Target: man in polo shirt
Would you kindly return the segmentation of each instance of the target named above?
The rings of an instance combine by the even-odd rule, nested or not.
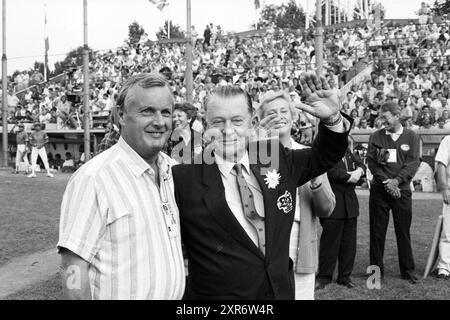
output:
[[[62,257],[63,288],[68,298],[79,299],[181,299],[184,293],[185,275],[180,236],[178,211],[175,201],[171,167],[174,161],[161,152],[171,133],[174,101],[165,78],[158,74],[140,74],[132,77],[123,85],[117,101],[121,134],[118,143],[95,157],[84,165],[73,175],[66,188],[61,207],[60,233],[58,247]]]

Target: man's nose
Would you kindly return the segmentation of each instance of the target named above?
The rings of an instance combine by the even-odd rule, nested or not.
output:
[[[234,129],[230,120],[227,121],[226,120],[222,131],[222,132],[224,135],[228,135],[233,133],[234,131]]]
[[[156,126],[161,127],[165,125],[165,123],[162,115],[161,112],[156,112],[153,119],[153,125]]]

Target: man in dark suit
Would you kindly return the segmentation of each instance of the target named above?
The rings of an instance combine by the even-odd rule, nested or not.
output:
[[[185,297],[189,299],[294,299],[294,277],[289,252],[289,242],[295,207],[295,193],[297,187],[332,168],[343,156],[347,147],[347,138],[351,123],[339,111],[338,97],[329,87],[325,79],[319,79],[313,74],[305,74],[300,78],[308,105],[302,104],[298,107],[322,119],[316,140],[309,150],[285,150],[277,141],[269,140],[249,144],[249,138],[252,132],[252,117],[253,109],[250,96],[239,87],[219,86],[207,102],[206,116],[208,127],[207,134],[213,141],[203,153],[203,158],[195,161],[193,165],[178,165],[173,168],[176,199],[180,214],[181,233],[188,260],[189,276]],[[283,118],[278,115],[270,115],[261,121],[267,123],[283,125]]]
[[[356,254],[357,232],[357,218],[359,214],[359,204],[355,190],[355,186],[367,170],[363,163],[349,150],[347,150],[345,156],[330,170],[327,173],[336,201],[335,209],[329,217],[319,219],[323,229],[320,241],[319,258],[319,271],[316,283],[316,289],[322,289],[331,282],[336,263],[338,260],[338,276],[337,283],[345,286],[349,288],[355,287],[350,278],[352,272]]]

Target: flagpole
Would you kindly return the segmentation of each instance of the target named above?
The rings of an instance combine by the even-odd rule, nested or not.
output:
[[[354,10],[351,10],[350,0],[347,0],[347,22],[352,20],[352,11]]]
[[[90,117],[89,94],[89,59],[88,36],[88,32],[87,9],[87,0],[83,0],[83,27],[84,35],[83,58],[83,72],[84,76],[83,82],[84,92],[83,97],[84,95],[84,147],[85,161],[87,162],[90,158]]]
[[[309,27],[309,0],[306,0],[305,9],[305,29],[306,31]]]
[[[171,18],[170,12],[170,8],[167,8],[168,20],[168,26],[167,30],[168,34],[168,39],[172,38],[171,37],[170,35],[171,27],[171,23],[170,16]],[[169,5],[168,7],[170,7]]]
[[[2,0],[2,96],[3,94],[2,105],[3,114],[2,121],[2,143],[3,163],[3,167],[8,167],[8,128],[7,117],[8,111],[7,98],[7,67],[6,44],[6,0]]]
[[[48,59],[47,36],[47,5],[45,2],[44,7],[44,13],[45,17],[44,26],[44,44],[45,48],[44,63],[44,80],[46,83],[47,79],[47,71]]]
[[[191,0],[186,0],[187,25],[186,54],[186,66],[185,81],[187,94],[186,97],[188,103],[193,103],[193,74],[192,70],[193,50],[192,38],[191,25]]]
[[[341,23],[341,19],[340,4],[341,6],[340,0],[338,0],[337,5],[337,16],[338,14],[337,21],[339,25]]]

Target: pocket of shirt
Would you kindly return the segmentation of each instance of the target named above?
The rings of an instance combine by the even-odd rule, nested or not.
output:
[[[125,210],[109,209],[107,215],[107,220],[106,222],[107,226],[108,226],[114,223],[120,219],[127,217],[131,217],[133,215],[132,214],[131,210]]]

